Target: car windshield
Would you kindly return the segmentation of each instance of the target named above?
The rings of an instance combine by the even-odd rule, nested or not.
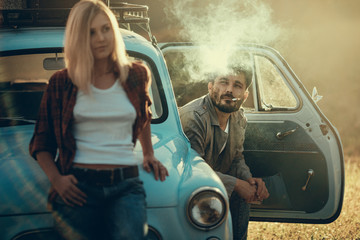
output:
[[[39,107],[43,93],[47,86],[49,78],[59,69],[64,68],[63,54],[57,50],[52,52],[27,54],[22,55],[17,53],[16,55],[8,55],[0,57],[0,127],[15,126],[35,123],[37,118]],[[154,121],[162,116],[163,110],[158,90],[157,81],[152,81],[152,85],[150,90],[150,94],[153,103],[151,106]],[[135,60],[140,60],[150,67],[154,79],[153,70],[154,66],[138,57],[130,59]]]

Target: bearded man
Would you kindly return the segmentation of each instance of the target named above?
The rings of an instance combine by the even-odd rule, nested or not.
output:
[[[224,185],[228,194],[233,226],[233,239],[246,239],[249,218],[250,202],[257,201],[262,201],[270,196],[263,180],[259,178],[253,178],[249,168],[245,162],[243,154],[243,146],[247,121],[242,106],[249,94],[248,89],[252,81],[252,71],[242,67],[231,67],[225,74],[213,75],[208,83],[208,94],[192,101],[179,109],[181,121],[184,132],[190,141],[192,147],[212,168],[220,178]]]

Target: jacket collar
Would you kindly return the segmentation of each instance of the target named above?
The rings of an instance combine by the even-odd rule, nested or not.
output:
[[[204,104],[203,108],[208,110],[208,111],[210,115],[210,120],[212,125],[220,126],[219,125],[219,123],[217,114],[215,110],[215,108],[212,102],[209,94],[207,94],[204,99],[205,104]]]

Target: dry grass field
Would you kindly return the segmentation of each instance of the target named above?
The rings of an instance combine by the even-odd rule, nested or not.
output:
[[[305,240],[309,239],[314,240],[341,239],[360,239],[360,188],[359,184],[360,180],[360,156],[346,156],[345,159],[345,194],[342,212],[337,220],[329,224],[300,224],[280,223],[258,222],[250,222],[248,240],[261,240],[292,239]]]

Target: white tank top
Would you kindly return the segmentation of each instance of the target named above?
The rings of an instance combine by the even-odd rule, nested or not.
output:
[[[85,164],[106,164],[135,165],[139,163],[135,157],[133,150],[134,146],[132,140],[133,126],[136,116],[136,112],[121,85],[116,81],[112,87],[104,90],[91,86],[92,94],[85,94],[79,90],[77,94],[76,102],[73,113],[74,118],[74,122],[72,127],[73,135],[76,141],[76,150],[74,162]]]

